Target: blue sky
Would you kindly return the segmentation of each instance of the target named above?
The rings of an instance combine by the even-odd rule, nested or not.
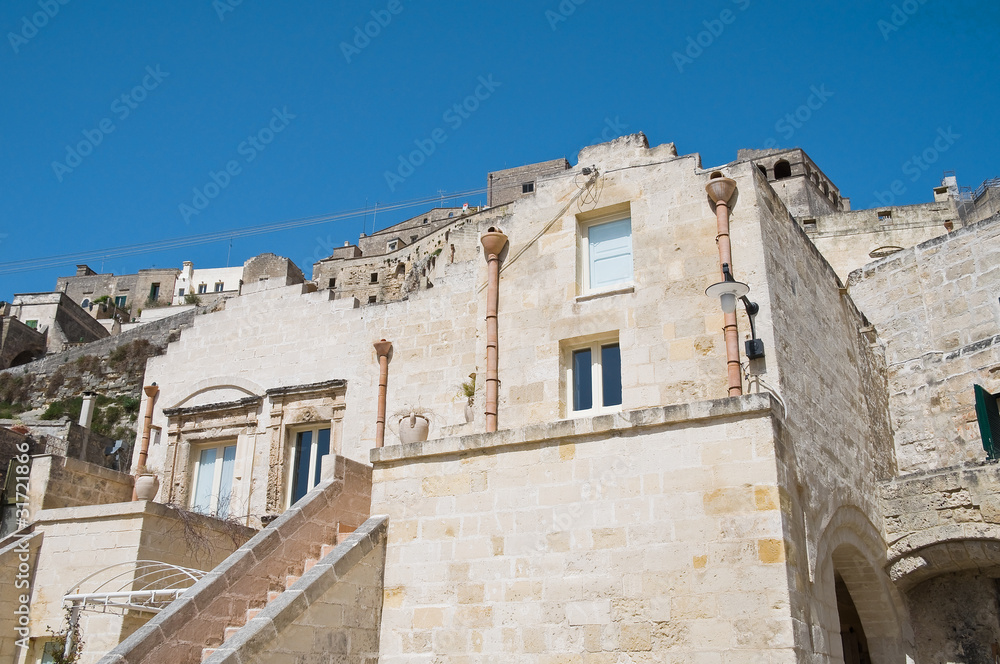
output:
[[[897,204],[927,202],[946,168],[972,187],[1000,173],[996,158],[1000,121],[1000,4],[991,1],[885,0],[789,3],[760,0],[717,0],[694,3],[614,3],[598,0],[485,3],[393,1],[275,3],[262,0],[178,0],[166,3],[66,0],[4,0],[0,13],[0,263],[176,239],[339,212],[483,188],[487,171],[566,156],[574,164],[580,147],[613,135],[644,131],[653,145],[673,141],[681,154],[700,152],[705,166],[732,161],[740,147],[802,146],[857,208],[869,207],[899,179]],[[288,256],[311,274],[311,261],[363,231],[360,217],[251,237],[201,244],[88,263],[95,269],[121,273],[193,260],[197,268],[237,264],[265,250]],[[46,269],[0,274],[0,296],[54,289],[56,277],[75,273],[73,257]],[[379,213],[379,228],[421,211],[417,208]],[[428,154],[411,170],[399,162],[422,145]],[[479,204],[486,196],[475,193],[450,202]]]

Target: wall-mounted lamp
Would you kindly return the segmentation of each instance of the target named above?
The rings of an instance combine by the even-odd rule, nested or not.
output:
[[[751,325],[751,339],[745,342],[745,351],[748,359],[756,359],[764,357],[764,348],[762,340],[757,338],[755,327],[755,317],[759,310],[759,305],[748,300],[746,296],[750,290],[747,284],[736,281],[731,274],[728,263],[723,263],[722,268],[725,280],[712,285],[706,291],[707,296],[719,299],[724,313],[729,314],[736,312],[736,299],[740,299],[743,303]]]

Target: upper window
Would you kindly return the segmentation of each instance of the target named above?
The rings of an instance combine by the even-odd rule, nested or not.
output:
[[[236,449],[236,443],[224,443],[213,446],[201,448],[195,459],[194,479],[191,504],[192,511],[224,519],[230,516]]]
[[[160,288],[160,283],[152,283],[150,287],[149,300],[154,301],[158,300]]]
[[[198,285],[197,290],[198,294],[203,294],[207,293],[207,284],[202,283]]]
[[[38,325],[38,320],[26,320],[25,323],[26,326],[32,329],[37,329]]]
[[[619,343],[613,339],[603,339],[568,348],[567,378],[568,400],[569,407],[573,414],[611,412],[619,409],[622,403],[621,354]]]
[[[126,305],[127,300],[127,296],[119,295],[114,298],[115,303],[115,307],[124,309]]]
[[[390,251],[395,251],[398,247],[398,241],[394,240],[388,242],[387,246],[387,250]]]
[[[534,184],[535,186],[534,180],[530,182],[524,183],[522,185],[522,194],[534,193]]]
[[[330,428],[327,426],[298,431],[295,435],[295,443],[291,455],[291,465],[292,471],[290,487],[290,496],[289,505],[293,504],[304,496],[321,481],[322,459],[330,453]]]
[[[610,220],[606,218],[583,224],[581,232],[581,252],[582,282],[584,291],[597,291],[632,283],[633,278],[632,240],[631,220],[628,216]]]
[[[791,165],[788,161],[780,160],[774,166],[774,176],[776,180],[784,179],[791,177],[792,173]]]
[[[224,282],[216,282],[214,286],[215,293],[216,292],[223,292],[224,288]]]
[[[185,294],[185,290],[184,288],[180,288],[178,291],[178,297],[179,297],[183,298]]]

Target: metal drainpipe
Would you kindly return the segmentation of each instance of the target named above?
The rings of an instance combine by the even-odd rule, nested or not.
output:
[[[155,382],[151,385],[143,388],[145,394],[147,398],[146,409],[144,419],[143,432],[139,454],[137,460],[137,466],[133,469],[133,473],[140,467],[144,467],[147,462],[151,431],[151,427],[155,397],[158,393],[159,389]],[[132,501],[137,500],[135,490],[133,490]]]
[[[486,432],[493,432],[497,430],[498,393],[499,389],[498,364],[498,300],[500,256],[508,241],[507,236],[492,226],[481,238],[488,264],[487,313],[487,350],[485,398],[486,402]]]
[[[729,203],[737,190],[735,181],[728,178],[713,177],[706,188],[714,203],[717,219],[717,242],[720,259],[720,274],[723,264],[728,264],[732,272],[733,267],[730,238],[729,217],[730,210]],[[736,312],[724,314],[724,334],[726,346],[728,385],[729,396],[742,396],[742,371],[740,363],[738,327]]]
[[[383,339],[374,343],[379,363],[379,387],[377,407],[376,442],[376,447],[381,448],[384,444],[387,387],[389,354],[392,349],[392,343]]]

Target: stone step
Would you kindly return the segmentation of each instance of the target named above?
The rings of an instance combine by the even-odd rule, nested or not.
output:
[[[207,648],[207,647],[202,649],[202,662],[206,659],[216,651],[216,648]]]
[[[267,598],[268,603],[272,602],[273,601],[279,597],[281,593],[277,591],[268,591]]]
[[[303,575],[318,563],[318,559],[314,558],[309,558],[304,561],[303,570]]]
[[[260,608],[248,608],[246,615],[246,621],[249,622],[259,614],[263,610]]]
[[[289,588],[297,581],[302,577],[294,575],[287,575],[285,581],[285,586],[286,590]]]
[[[321,548],[321,555],[320,553],[321,558],[325,558],[336,546],[335,544],[324,544]]]
[[[241,630],[241,626],[227,626],[224,633],[224,640],[227,640],[232,637],[240,628]]]

